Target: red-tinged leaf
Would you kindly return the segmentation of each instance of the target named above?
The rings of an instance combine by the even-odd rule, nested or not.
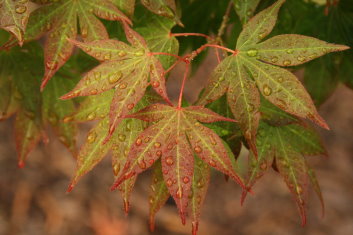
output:
[[[129,151],[139,133],[144,130],[143,122],[139,120],[135,119],[125,119],[118,127],[114,136],[112,147],[112,163],[114,175],[118,176],[123,165],[125,165]],[[125,212],[128,213],[129,205],[130,205],[129,200],[131,192],[135,183],[137,177],[133,177],[123,182],[118,188],[122,195],[123,200],[124,204]]]
[[[247,46],[252,45],[258,42],[268,35],[272,30],[275,25],[277,18],[278,12],[280,8],[285,1],[286,0],[279,0],[268,8],[251,18],[249,22],[244,25],[243,30],[239,36],[237,43],[237,49],[240,50]]]
[[[35,8],[35,4],[29,1],[17,0],[0,0],[0,27],[13,34],[18,40],[21,47],[24,41],[24,36],[28,19],[30,14]]]
[[[134,14],[135,6],[135,0],[111,0],[122,12],[131,18]]]
[[[234,8],[240,19],[243,24],[246,23],[253,14],[255,11],[260,1],[261,0],[233,0]]]
[[[31,114],[24,111],[17,112],[15,123],[15,134],[16,146],[18,154],[18,165],[20,168],[24,167],[25,161],[28,155],[36,146],[40,140],[42,136],[41,128],[36,120]]]
[[[239,176],[235,173],[230,159],[224,146],[222,141],[219,136],[215,134],[212,130],[202,125],[194,119],[189,118],[185,120],[186,124],[186,130],[189,141],[195,153],[204,161],[209,165],[214,168],[226,175],[228,175],[240,185],[245,188],[243,183]]]
[[[199,221],[200,216],[202,207],[207,191],[210,179],[210,169],[208,165],[197,157],[195,157],[194,172],[192,180],[192,189],[190,201],[190,216],[192,220],[192,234],[195,235],[197,234]]]
[[[316,175],[313,169],[312,169],[308,166],[307,165],[308,170],[308,174],[311,185],[312,186],[320,201],[322,209],[322,215],[326,214],[325,213],[325,206],[323,197],[321,191],[319,183],[316,177]]]
[[[194,162],[193,153],[191,149],[184,133],[180,129],[176,129],[177,132],[171,133],[171,135],[166,142],[167,148],[164,148],[162,159],[162,164],[163,176],[169,191],[171,195],[174,199],[177,205],[181,219],[184,225],[185,223],[190,192],[191,190],[192,179],[194,170]],[[179,118],[175,121],[179,121],[174,124],[180,126],[181,120],[179,115]]]
[[[81,35],[86,40],[93,40],[104,39],[108,37],[108,34],[102,24],[96,19],[94,15],[107,20],[119,20],[124,22],[131,23],[129,19],[122,13],[108,0],[68,0],[66,1],[61,1],[46,5],[33,12],[33,15],[29,21],[28,28],[28,32],[25,38],[30,39],[40,37],[44,32],[49,31],[49,36],[45,44],[45,72],[41,88],[43,89],[47,82],[68,59],[72,55],[73,45],[66,39],[76,39],[77,31],[77,19],[78,17],[81,28]]]
[[[274,150],[275,146],[272,145],[271,139],[273,136],[273,128],[263,123],[259,129],[256,142],[257,144],[258,155],[257,157],[251,152],[249,153],[248,160],[248,177],[246,181],[246,186],[250,189],[254,185],[256,181],[264,175],[267,170],[271,167],[274,157]]]
[[[109,141],[108,143],[102,144],[105,138],[109,128],[109,119],[105,118],[98,123],[95,127],[90,130],[86,138],[86,141],[79,151],[77,158],[77,168],[76,173],[71,182],[67,191],[71,191],[81,177],[93,169],[105,156],[112,147],[113,141]]]
[[[221,121],[236,122],[235,120],[228,118],[226,118],[208,109],[201,106],[191,106],[185,108],[185,113],[186,111],[187,115],[204,123],[209,123]]]
[[[146,43],[142,37],[126,25],[124,25],[128,40],[134,47],[128,46],[122,42],[111,40],[96,41],[91,43],[81,43],[72,41],[85,51],[98,59],[106,61],[85,75],[85,76],[71,92],[61,97],[64,99],[80,96],[95,95],[115,87],[116,91],[111,105],[110,114],[110,135],[113,133],[117,125],[121,122],[123,117],[129,113],[143,96],[148,85],[148,77],[150,74],[150,82],[157,93],[170,103],[167,94],[165,84],[164,71],[162,66],[159,61],[150,54],[149,50],[146,46]]]
[[[256,153],[255,137],[260,117],[259,109],[260,105],[260,98],[259,93],[254,82],[248,74],[239,58],[236,56],[229,56],[220,63],[211,76],[205,91],[198,104],[205,104],[218,98],[226,92],[228,104],[236,120],[238,120],[242,131],[253,151]]]
[[[68,116],[64,119],[64,122],[68,122],[72,121],[77,122],[83,122],[101,119],[105,118],[109,113],[111,101],[112,101],[114,93],[114,90],[109,90],[105,92],[98,95],[92,96],[87,97],[80,105],[78,109],[72,114]]]
[[[202,127],[200,123],[190,115],[188,110],[198,109],[200,113],[202,109],[198,107],[188,107],[187,109],[155,104],[143,109],[139,112],[129,116],[146,120],[156,120],[157,122],[143,131],[137,138],[134,144],[131,148],[125,165],[120,175],[112,187],[113,190],[126,180],[142,172],[148,168],[161,157],[165,182],[179,209],[182,221],[184,224],[187,205],[189,202],[189,197],[194,165],[194,159],[193,152],[197,153],[208,164],[235,179],[240,185],[244,187],[242,182],[235,172],[231,161],[221,139],[212,131],[206,127]],[[197,113],[203,118],[212,112],[204,110],[205,114]]]
[[[260,60],[264,62],[280,66],[294,66],[302,64],[322,56],[328,53],[333,52],[345,50],[350,48],[346,46],[328,43],[324,41],[319,40],[315,38],[301,35],[287,34],[275,36],[265,41],[254,46],[252,45],[247,49],[257,50],[257,55]]]
[[[141,0],[142,4],[148,9],[154,13],[159,15],[164,16],[168,18],[174,19],[179,25],[182,25],[178,16],[176,7],[175,0]]]
[[[300,82],[293,74],[286,70],[281,68],[266,64],[257,62],[256,60],[239,55],[244,63],[249,69],[256,82],[258,87],[265,98],[283,110],[294,115],[304,118],[307,118],[324,128],[329,129],[326,123],[318,113],[308,93]]]
[[[239,60],[235,58],[235,66],[234,70],[237,81],[233,83],[230,83],[230,87],[228,88],[227,97],[228,103],[232,112],[234,116],[239,122],[241,128],[252,150],[257,154],[255,143],[256,134],[259,123],[260,117],[259,106],[260,108],[260,97],[255,83],[249,76],[247,72]]]
[[[307,208],[308,188],[308,181],[307,166],[304,157],[299,153],[294,150],[288,145],[284,143],[280,134],[278,134],[278,129],[277,132],[278,143],[279,145],[277,149],[276,158],[276,164],[277,168],[284,179],[289,189],[292,193],[297,203],[298,209],[299,209],[302,221],[302,225],[306,225],[306,212]]]
[[[168,199],[170,195],[166,183],[165,183],[162,171],[162,166],[160,161],[159,161],[155,163],[152,178],[151,190],[149,203],[150,207],[149,212],[149,220],[150,230],[154,232],[155,224],[155,216],[157,212],[161,209]]]

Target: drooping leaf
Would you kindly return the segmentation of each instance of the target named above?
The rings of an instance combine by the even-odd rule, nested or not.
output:
[[[178,206],[181,218],[184,224],[192,183],[191,183],[194,171],[194,159],[193,154],[195,153],[206,163],[232,178],[238,183],[243,186],[242,181],[233,169],[230,159],[224,146],[221,139],[212,131],[199,123],[199,121],[208,123],[218,121],[230,121],[230,119],[225,118],[207,109],[196,106],[192,106],[185,108],[177,108],[160,104],[154,104],[130,116],[146,121],[157,123],[149,127],[138,136],[130,150],[127,161],[120,175],[112,188],[113,190],[117,187],[124,181],[144,171],[160,158],[162,158],[163,176],[169,191]]]
[[[260,1],[261,0],[233,0],[234,8],[240,19],[243,24],[246,23],[253,14],[255,11]]]
[[[305,155],[325,155],[326,153],[316,133],[310,128],[296,124],[292,124],[283,126],[271,126],[262,121],[259,130],[257,140],[258,157],[257,160],[251,152],[249,156],[249,161],[247,183],[247,187],[251,188],[259,178],[263,176],[266,170],[271,166],[273,161],[295,199],[302,218],[302,224],[305,224],[306,218],[308,191],[309,184],[311,184],[323,205],[322,197],[318,183],[315,174],[306,162]],[[244,191],[242,200],[245,199],[246,193]]]
[[[74,45],[68,41],[68,39],[75,40],[77,35],[77,20],[79,21],[80,29],[80,34],[85,41],[89,41],[107,39],[108,35],[104,26],[95,16],[108,20],[118,20],[130,23],[130,20],[122,13],[108,0],[61,0],[41,7],[31,14],[26,32],[25,39],[30,40],[41,37],[46,32],[48,32],[48,37],[45,43],[44,49],[45,53],[45,72],[41,88],[43,89],[46,84],[49,80],[64,63],[68,60],[72,53]]]
[[[147,87],[150,83],[157,93],[170,103],[166,92],[164,72],[163,68],[160,62],[152,55],[143,38],[129,27],[125,24],[125,31],[128,39],[132,46],[130,46],[120,41],[112,40],[100,40],[88,43],[84,43],[71,41],[90,55],[101,61],[106,61],[89,72],[84,76],[73,90],[60,98],[65,99],[81,96],[96,95],[108,90],[115,88],[115,92],[110,109],[110,127],[109,132],[111,136],[117,125],[122,121],[124,116],[128,114],[143,96]]]
[[[0,0],[0,28],[2,28],[13,34],[18,40],[20,45],[22,45],[24,41],[24,36],[28,19],[30,14],[35,8],[35,4],[27,0]]]

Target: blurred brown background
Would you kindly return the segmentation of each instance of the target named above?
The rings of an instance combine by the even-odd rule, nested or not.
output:
[[[109,189],[113,181],[110,158],[106,157],[92,172],[84,177],[70,194],[64,193],[75,169],[75,161],[55,138],[46,146],[42,145],[31,154],[24,169],[18,169],[12,129],[13,120],[0,122],[0,235],[89,235],[93,234],[102,235],[179,235],[192,233],[190,224],[182,226],[175,207],[172,201],[157,214],[155,233],[148,232],[148,200],[150,177],[148,171],[139,178],[132,196],[132,206],[129,216],[125,217],[119,192],[110,192]],[[300,224],[300,220],[296,206],[283,181],[275,172],[269,172],[254,188],[255,195],[248,197],[243,207],[240,206],[240,187],[233,182],[226,183],[223,176],[214,172],[211,183],[202,214],[199,235],[227,235],[240,234],[253,235],[258,234],[265,235],[276,234],[284,235],[304,234],[317,235],[324,234],[349,235],[353,234],[353,97],[353,91],[341,85],[330,99],[321,107],[320,112],[330,125],[331,131],[321,131],[322,135],[330,156],[329,158],[311,157],[309,161],[317,173],[326,205],[326,214],[322,219],[320,204],[312,191],[307,225],[303,228]],[[213,67],[214,61],[206,61],[207,65],[202,67],[188,82],[186,91],[191,101],[198,89]],[[177,71],[170,81],[170,93],[176,95],[178,88],[180,75]],[[81,138],[88,129],[89,125],[82,125]]]

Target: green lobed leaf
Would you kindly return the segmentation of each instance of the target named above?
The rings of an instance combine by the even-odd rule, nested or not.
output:
[[[73,40],[76,39],[78,29],[77,26],[77,18],[79,21],[81,35],[86,41],[99,40],[108,38],[108,35],[102,23],[95,16],[108,20],[118,20],[130,23],[130,20],[122,13],[108,0],[68,0],[64,1],[60,1],[45,5],[34,11],[29,20],[25,38],[28,40],[35,39],[41,36],[48,31],[48,37],[45,43],[44,49],[45,53],[45,72],[41,88],[43,89],[46,84],[53,75],[64,65],[71,55],[74,47],[74,45],[67,40],[69,39]]]
[[[182,24],[177,13],[177,9],[176,5],[175,0],[141,0],[141,3],[148,9],[152,12],[159,15],[175,20],[175,22],[181,25],[183,25]]]
[[[121,11],[129,17],[132,18],[133,14],[134,16],[135,4],[135,0],[111,0]]]

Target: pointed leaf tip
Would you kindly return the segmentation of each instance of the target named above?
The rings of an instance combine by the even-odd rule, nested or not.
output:
[[[22,160],[21,159],[18,163],[18,168],[22,168],[21,169],[25,167],[25,162]]]
[[[128,216],[129,211],[130,207],[130,204],[128,200],[124,199],[123,201],[124,205],[124,210],[125,216]]]
[[[150,216],[149,223],[149,228],[151,232],[154,232],[155,230],[155,221],[154,216]]]
[[[73,190],[74,186],[73,182],[72,184],[71,182],[68,187],[66,192],[69,193]]]
[[[199,224],[198,221],[193,221],[192,224],[192,235],[197,235],[198,229]]]

